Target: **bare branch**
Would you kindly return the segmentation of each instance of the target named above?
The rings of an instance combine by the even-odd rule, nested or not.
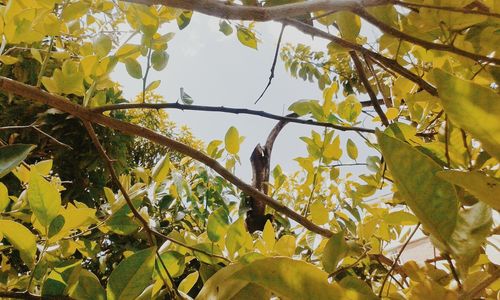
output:
[[[465,8],[450,6],[440,6],[432,5],[421,3],[413,3],[405,2],[397,0],[391,0],[390,2],[395,5],[397,5],[409,8],[426,8],[438,10],[442,10],[461,13],[466,14],[472,14],[488,16],[500,18],[500,14],[492,12],[485,10],[476,10]]]
[[[253,110],[241,108],[220,107],[196,105],[187,105],[179,103],[130,103],[128,104],[123,104],[107,105],[95,108],[91,111],[98,112],[102,112],[111,110],[126,109],[136,109],[140,108],[153,109],[173,109],[197,111],[201,111],[220,112],[236,114],[243,114],[259,116],[280,121],[286,121],[291,123],[295,123],[332,128],[342,131],[356,131],[361,132],[374,133],[374,130],[365,128],[357,127],[343,126],[325,122],[318,122],[311,120],[298,119],[296,115],[281,116],[262,111]]]
[[[270,71],[270,75],[266,86],[261,94],[253,104],[257,104],[259,100],[263,97],[267,90],[270,86],[274,77],[275,73],[275,69],[277,62],[280,47],[282,38],[284,31],[285,25],[283,24],[281,28],[281,29],[277,43],[275,52],[272,64]]]
[[[287,216],[311,231],[329,238],[333,234],[330,230],[320,227],[284,205],[278,201],[257,190],[236,176],[211,157],[187,145],[162,135],[143,127],[114,119],[92,111],[86,108],[76,104],[61,96],[51,94],[35,87],[0,76],[0,90],[11,93],[41,103],[48,105],[86,121],[99,124],[106,127],[117,130],[125,134],[133,136],[139,136],[161,145],[168,147],[173,150],[190,157],[204,164],[212,169],[224,178],[233,184],[246,194],[262,201],[277,211]]]

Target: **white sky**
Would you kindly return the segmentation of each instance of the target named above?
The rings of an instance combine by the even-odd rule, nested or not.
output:
[[[287,114],[289,105],[300,99],[322,99],[322,94],[316,84],[293,78],[286,72],[282,60],[278,58],[274,81],[264,97],[254,106],[254,102],[265,86],[267,82],[281,25],[274,22],[257,24],[258,39],[262,40],[257,51],[242,45],[237,39],[235,32],[227,37],[219,31],[218,19],[195,13],[189,26],[180,32],[174,22],[161,29],[162,33],[172,31],[177,33],[173,40],[169,42],[168,52],[171,57],[167,68],[160,72],[152,70],[148,78],[148,82],[161,79],[163,84],[155,91],[164,96],[167,102],[175,102],[179,97],[179,90],[182,86],[198,105],[228,106],[262,110],[281,115]],[[246,137],[240,152],[242,165],[237,168],[237,174],[247,180],[251,179],[250,153],[258,142],[263,143],[276,121],[254,116],[236,115],[231,114],[168,110],[171,119],[180,125],[185,124],[189,126],[195,135],[207,143],[214,139],[223,139],[229,126],[236,126],[242,136]],[[276,141],[273,153],[273,165],[280,164],[286,173],[297,170],[298,164],[292,160],[299,156],[306,156],[305,144],[297,138],[309,134],[312,129],[322,133],[323,128],[296,124],[288,124]],[[289,41],[293,44],[302,43],[310,45],[318,51],[326,48],[327,41],[302,34],[293,28],[287,27],[283,37],[282,46]],[[131,99],[142,90],[141,81],[130,77],[121,63],[113,75],[114,79],[122,84],[125,97]],[[347,141],[347,136],[362,144],[362,140],[354,133],[343,134],[342,145]],[[344,162],[353,162],[345,156]],[[352,171],[364,167],[352,167]],[[365,155],[359,153],[362,160]]]

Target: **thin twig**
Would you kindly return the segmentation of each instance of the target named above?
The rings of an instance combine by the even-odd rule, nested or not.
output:
[[[458,285],[459,290],[462,290],[462,284],[459,278],[458,272],[457,272],[456,268],[455,268],[451,258],[448,254],[444,254],[443,256],[445,257],[449,264],[451,272],[454,278]]]
[[[363,56],[365,60],[365,61],[370,72],[374,78],[376,82],[378,88],[382,97],[387,108],[393,107],[393,105],[390,98],[385,95],[384,90],[382,84],[379,79],[373,67],[371,59],[367,56],[365,55]]]
[[[445,131],[444,135],[445,141],[445,155],[446,159],[447,167],[450,168],[451,162],[449,151],[449,138],[450,132],[448,116],[446,114],[445,116]]]
[[[438,10],[442,10],[461,13],[466,14],[472,14],[488,16],[499,18],[500,18],[500,14],[492,12],[481,10],[475,10],[458,7],[448,6],[439,6],[426,4],[416,3],[410,3],[397,0],[390,0],[393,4],[409,8],[426,8]]]
[[[402,246],[395,259],[393,264],[384,278],[379,292],[379,297],[381,297],[384,289],[385,283],[386,285],[387,280],[397,264],[398,261],[407,246],[415,234],[418,230],[420,226],[419,222],[415,227],[406,241]]]
[[[275,52],[272,65],[270,70],[270,74],[267,85],[266,86],[260,95],[254,103],[255,104],[257,104],[262,97],[263,97],[267,90],[270,86],[275,75],[275,69],[277,62],[280,47],[285,27],[285,26],[286,25],[282,24],[279,36],[277,43]]]
[[[343,126],[326,122],[319,122],[312,120],[299,119],[296,114],[291,114],[286,116],[282,116],[262,111],[248,109],[242,108],[220,107],[196,105],[187,105],[179,103],[129,103],[127,104],[119,104],[107,105],[95,108],[92,111],[100,113],[106,111],[124,109],[174,109],[196,111],[202,111],[219,112],[237,114],[242,114],[253,115],[275,120],[308,125],[333,128],[342,131],[354,131],[370,133],[374,133],[374,130],[366,128],[350,126]]]
[[[43,131],[36,126],[38,125],[32,124],[30,125],[10,126],[8,126],[0,127],[0,130],[6,130],[25,129],[32,129],[43,135],[52,140],[57,144],[61,146],[65,147],[71,150],[73,150],[74,149],[70,146],[58,140],[54,137]]]
[[[42,80],[44,74],[50,58],[52,49],[54,42],[54,36],[52,36],[50,40],[49,47],[46,56],[43,61],[41,67],[37,80],[36,86],[39,87],[40,87]]]

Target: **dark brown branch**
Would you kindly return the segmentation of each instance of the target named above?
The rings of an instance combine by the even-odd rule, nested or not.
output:
[[[415,83],[430,94],[434,96],[438,95],[436,88],[431,85],[426,81],[401,65],[396,61],[388,58],[376,52],[370,50],[360,45],[343,39],[302,22],[292,19],[286,19],[281,21],[288,25],[290,25],[302,32],[313,36],[317,36],[331,41],[347,49],[354,50],[368,56],[388,68]]]
[[[224,112],[224,113],[241,114],[253,115],[276,120],[309,125],[333,128],[342,131],[357,131],[361,132],[374,133],[374,130],[365,128],[357,127],[343,126],[325,122],[319,122],[312,120],[306,120],[288,116],[281,116],[262,111],[253,110],[241,108],[220,107],[196,105],[187,105],[179,103],[130,103],[126,104],[116,104],[103,106],[93,109],[94,112],[101,112],[122,109],[136,109],[140,108],[145,109],[173,109],[197,111]]]
[[[485,56],[473,53],[457,48],[452,45],[443,44],[439,44],[427,41],[410,35],[396,29],[380,21],[375,17],[362,8],[357,8],[352,11],[361,17],[384,32],[396,37],[427,49],[443,51],[456,54],[465,57],[469,58],[475,61],[480,61],[492,63],[499,65],[500,63],[500,59]]]
[[[358,56],[355,51],[350,51],[349,53],[355,65],[357,72],[359,78],[363,84],[369,96],[375,110],[379,116],[384,126],[389,126],[389,121],[386,116],[378,102],[376,95],[367,77],[362,64]]]
[[[266,86],[260,95],[254,103],[256,105],[259,101],[264,95],[270,86],[275,75],[275,69],[277,62],[280,47],[282,38],[284,31],[285,26],[286,25],[282,24],[281,29],[277,43],[275,53],[273,59],[272,65],[270,71],[270,75],[268,79],[268,82]]]
[[[277,211],[287,216],[311,231],[326,237],[332,236],[332,232],[315,224],[276,200],[268,196],[257,190],[236,176],[211,157],[187,145],[162,135],[143,127],[114,119],[92,111],[86,108],[71,102],[66,98],[56,95],[51,94],[35,87],[0,76],[0,90],[41,103],[45,104],[70,114],[85,121],[96,123],[109,128],[117,130],[127,135],[143,137],[151,141],[169,148],[182,154],[193,158],[211,168],[220,175],[237,187],[247,195],[263,201],[268,205]]]
[[[409,8],[425,8],[455,12],[466,14],[472,14],[488,16],[499,18],[500,18],[500,14],[492,12],[485,10],[474,10],[465,8],[449,6],[441,6],[431,5],[419,3],[410,3],[397,0],[391,0],[390,2],[395,5],[397,5]]]

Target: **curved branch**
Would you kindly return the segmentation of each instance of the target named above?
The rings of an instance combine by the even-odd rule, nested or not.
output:
[[[278,201],[259,191],[233,174],[214,159],[203,153],[187,145],[162,135],[143,127],[114,119],[92,111],[86,108],[71,102],[68,99],[61,96],[51,94],[35,87],[0,76],[0,90],[20,96],[47,105],[91,123],[96,123],[132,136],[139,136],[161,145],[165,146],[173,150],[190,157],[204,164],[212,169],[224,178],[233,184],[246,194],[262,201],[277,211],[287,216],[311,231],[326,237],[332,236],[332,232],[315,224],[294,211],[290,209]]]
[[[328,0],[314,0],[280,5],[269,7],[264,7],[240,5],[231,5],[226,2],[215,0],[206,0],[202,1],[198,0],[122,0],[126,2],[149,5],[155,5],[157,4],[187,10],[195,11],[204,14],[225,19],[256,21],[266,21],[277,20],[289,17],[294,17],[318,11],[338,11],[349,10],[360,5],[367,7],[389,4],[389,0],[338,0],[334,1]]]
[[[500,64],[500,59],[485,56],[478,54],[473,53],[457,48],[452,45],[443,44],[439,44],[427,41],[410,35],[396,29],[380,21],[375,17],[366,11],[363,7],[352,9],[352,12],[358,15],[370,23],[378,28],[382,31],[396,37],[427,49],[443,51],[456,54],[465,57],[469,58],[475,61],[480,61],[492,63],[498,65]]]
[[[467,14],[471,14],[488,16],[493,17],[500,18],[500,14],[484,10],[476,10],[458,7],[448,6],[442,6],[432,5],[420,3],[415,3],[405,2],[397,0],[391,0],[390,2],[395,5],[401,6],[409,8],[426,8],[431,9],[442,10]]]
[[[197,111],[201,111],[220,112],[236,114],[243,114],[259,116],[280,121],[285,121],[291,123],[295,123],[332,128],[342,131],[352,131],[374,133],[374,130],[365,128],[357,127],[343,126],[325,122],[318,122],[310,120],[299,119],[291,115],[285,116],[281,116],[269,113],[264,111],[260,111],[242,108],[220,107],[196,105],[187,105],[179,103],[129,103],[125,104],[119,104],[107,105],[95,108],[91,111],[100,112],[122,109],[136,109],[140,108],[147,109],[173,109]],[[363,103],[363,105],[370,104],[373,102]]]

